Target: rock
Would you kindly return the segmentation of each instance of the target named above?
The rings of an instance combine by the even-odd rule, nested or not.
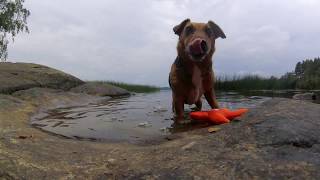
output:
[[[156,106],[158,107],[154,107],[154,112],[160,113],[162,112],[166,112],[169,110],[161,106]]]
[[[58,89],[67,90],[78,85],[83,84],[83,81],[75,77],[58,70],[41,65],[29,63],[18,63],[2,62],[0,65],[0,93],[9,94],[19,90],[23,90],[28,89],[34,87],[44,87]]]
[[[316,100],[316,94],[314,93],[302,93],[298,94],[295,94],[293,97],[293,99],[298,100]]]
[[[62,90],[45,88],[30,88],[32,89],[22,90],[13,93],[12,96],[13,96],[22,100],[30,102],[34,105],[38,106],[42,109],[63,108],[63,107],[80,106],[87,105],[91,103],[101,103],[105,102],[111,98],[109,97],[102,97],[79,93],[67,92]]]
[[[143,123],[139,123],[138,126],[139,127],[144,127],[142,128],[150,127],[153,125],[148,122],[141,122]]]
[[[1,111],[5,112],[8,109],[17,109],[21,108],[21,104],[23,104],[23,101],[22,100],[9,95],[0,94],[0,113]]]
[[[248,99],[254,99],[252,100],[261,99],[263,98],[260,96],[249,96]]]
[[[72,140],[46,133],[31,127],[29,123],[30,115],[37,113],[38,109],[30,105],[36,103],[38,107],[45,107],[56,102],[49,94],[60,93],[58,101],[76,101],[83,94],[65,94],[56,90],[38,89],[31,89],[26,91],[43,92],[33,96],[36,100],[29,96],[30,92],[20,92],[14,93],[15,97],[7,95],[0,95],[0,179],[146,179],[150,178],[161,179],[320,179],[320,105],[305,101],[297,101],[290,99],[274,98],[264,103],[259,107],[252,109],[243,117],[243,121],[236,123],[231,123],[219,126],[220,130],[215,133],[208,133],[207,128],[190,131],[183,133],[178,133],[165,137],[168,141],[154,145],[150,143],[138,145],[127,142],[92,142],[84,140]],[[28,136],[32,134],[32,138],[20,139],[19,135]]]
[[[111,158],[106,161],[109,162],[111,164],[115,164],[116,160],[116,159]]]
[[[320,144],[320,105],[314,104],[314,109],[312,104],[302,103],[304,102],[289,103],[285,101],[280,101],[278,98],[278,102],[272,100],[266,103],[275,103],[273,110],[265,111],[264,115],[257,115],[256,123],[253,127],[256,132],[256,137],[257,143],[261,145],[265,145],[270,147],[274,147],[274,149],[281,148],[287,148],[287,153],[297,153],[295,152],[290,152],[295,150],[290,147],[301,148],[311,148]],[[291,155],[292,160],[295,158]],[[318,162],[320,166],[320,158]],[[311,157],[304,157],[308,159]],[[298,155],[296,158],[300,158]],[[266,106],[269,107],[271,104]]]
[[[106,83],[100,82],[88,82],[84,84],[71,89],[71,92],[81,93],[85,93],[93,95],[104,96],[117,96],[130,95],[130,92],[126,90]]]
[[[208,132],[211,133],[213,133],[218,131],[222,128],[216,127],[210,127],[209,129],[208,127]]]
[[[194,142],[191,142],[181,147],[182,150],[188,150],[192,148],[196,143],[197,142],[192,141]]]
[[[167,127],[162,127],[161,129],[160,127],[160,131],[164,133],[167,133],[171,130]]]
[[[34,136],[30,135],[19,135],[18,137],[19,139],[23,139],[32,138]]]

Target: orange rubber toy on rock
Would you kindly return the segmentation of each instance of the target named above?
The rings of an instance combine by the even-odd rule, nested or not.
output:
[[[217,124],[221,124],[228,123],[233,119],[236,117],[240,116],[248,111],[248,109],[243,108],[232,111],[226,108],[221,108],[223,109],[213,109],[209,111],[200,111],[192,112],[190,113],[190,117],[195,120],[202,121],[208,121]]]

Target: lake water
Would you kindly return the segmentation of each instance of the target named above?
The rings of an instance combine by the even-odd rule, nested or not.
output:
[[[133,142],[144,141],[168,135],[173,133],[190,130],[195,128],[206,127],[208,124],[193,123],[185,125],[178,125],[174,123],[172,119],[173,115],[171,108],[171,90],[163,90],[159,92],[144,94],[136,94],[129,97],[114,98],[103,104],[99,104],[77,107],[61,108],[48,111],[48,115],[44,118],[31,120],[32,125],[49,132],[71,138],[104,141],[122,141]],[[271,98],[256,96],[246,96],[235,93],[218,93],[217,98],[221,107],[226,107],[231,109],[242,108],[252,108]],[[193,106],[185,105],[185,117],[189,119],[188,115]],[[211,109],[203,98],[203,111]]]

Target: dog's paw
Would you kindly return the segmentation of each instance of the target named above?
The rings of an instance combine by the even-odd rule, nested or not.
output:
[[[178,124],[187,124],[191,123],[191,120],[184,119],[181,119],[176,121]]]
[[[176,125],[177,124],[186,124],[191,123],[191,120],[189,119],[185,119],[183,115],[179,116],[174,116],[173,119]]]

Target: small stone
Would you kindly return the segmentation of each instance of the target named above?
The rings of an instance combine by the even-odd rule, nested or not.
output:
[[[20,139],[26,139],[27,137],[28,136],[21,135],[17,137]]]
[[[211,133],[219,131],[221,129],[218,127],[210,127],[209,129],[208,127],[208,132]]]
[[[166,112],[169,111],[165,108],[161,106],[159,106],[155,108],[154,112],[159,112],[160,113],[162,112]]]
[[[164,128],[160,128],[160,132],[161,131],[165,133],[169,132],[169,128],[167,127],[162,127]]]
[[[19,139],[23,139],[32,138],[34,136],[32,135],[28,135],[30,136],[24,135],[19,135],[18,137]]]
[[[107,160],[110,164],[114,164],[116,161],[116,159],[111,158]]]
[[[191,142],[185,145],[181,148],[183,150],[187,150],[193,147],[196,143],[197,142],[192,141],[194,142]]]
[[[13,144],[18,144],[18,141],[16,139],[12,138],[10,138],[10,142]]]
[[[138,127],[145,127],[143,128],[148,127],[153,126],[148,122],[142,122],[144,123],[140,123],[139,122]]]

